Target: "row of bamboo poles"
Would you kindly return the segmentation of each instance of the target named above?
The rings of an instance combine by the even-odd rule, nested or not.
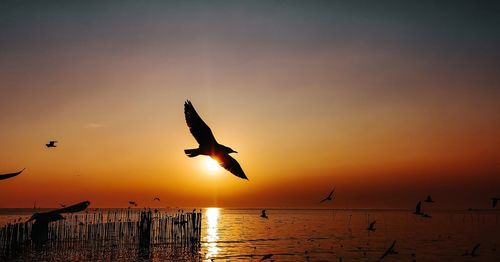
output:
[[[201,236],[202,212],[188,212],[179,211],[172,213],[161,211],[126,209],[128,210],[110,210],[70,214],[63,219],[49,224],[48,233],[48,242],[64,243],[64,245],[81,244],[106,243],[115,245],[130,244],[148,245],[153,244],[170,244],[186,246],[200,246]],[[31,234],[32,222],[21,222],[6,225],[0,229],[0,258],[5,256],[13,250],[35,244],[31,240]]]

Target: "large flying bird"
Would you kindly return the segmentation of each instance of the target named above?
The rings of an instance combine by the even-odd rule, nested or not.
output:
[[[48,224],[65,218],[60,214],[67,213],[73,213],[82,211],[86,209],[90,205],[90,201],[85,201],[80,203],[59,209],[46,212],[34,213],[30,219],[26,222],[34,221],[33,226],[32,224],[31,239],[35,242],[45,242],[48,238]]]
[[[237,152],[230,148],[220,144],[216,140],[210,128],[201,118],[196,111],[191,102],[187,100],[184,105],[184,110],[186,122],[189,128],[191,133],[199,144],[199,147],[195,149],[189,149],[183,150],[188,157],[195,157],[199,155],[206,155],[217,161],[221,166],[236,176],[248,180],[239,163],[228,154]]]
[[[0,180],[2,180],[14,177],[20,174],[24,171],[24,169],[22,170],[17,172],[5,174],[0,174]]]

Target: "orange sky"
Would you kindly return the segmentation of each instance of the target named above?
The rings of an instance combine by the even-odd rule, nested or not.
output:
[[[437,6],[433,9],[397,6],[385,9],[322,3],[281,6],[276,3],[259,4],[222,2],[215,5],[175,2],[140,6],[132,2],[119,6],[94,3],[84,7],[75,4],[22,7],[12,3],[2,4],[0,54],[0,174],[27,168],[22,176],[0,182],[0,207],[31,207],[35,200],[42,207],[87,200],[95,207],[124,207],[130,199],[144,206],[321,207],[316,203],[334,187],[338,190],[334,207],[410,207],[428,194],[433,194],[443,208],[488,207],[490,197],[500,194],[500,109],[499,34],[490,30],[498,20],[483,7],[459,6],[452,10]],[[250,178],[245,182],[222,170],[211,172],[205,167],[204,157],[188,159],[182,149],[195,147],[196,143],[184,122],[183,103],[189,98],[219,140],[240,153],[234,155]],[[60,141],[59,147],[49,150],[43,144],[52,139]],[[162,198],[161,205],[152,201],[154,195]],[[475,19],[480,12],[483,19]]]

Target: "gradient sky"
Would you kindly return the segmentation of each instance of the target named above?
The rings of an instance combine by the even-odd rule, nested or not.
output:
[[[316,203],[336,186],[337,195],[333,206],[351,208],[368,207],[411,208],[428,194],[432,194],[442,208],[489,207],[489,197],[500,195],[500,5],[489,1],[439,2],[323,1],[147,1],[77,1],[1,1],[0,9],[0,174],[26,168],[22,176],[0,182],[0,207],[31,207],[35,199],[42,208],[89,199],[94,207],[124,207],[130,199],[143,206],[322,207]],[[197,146],[185,123],[182,104],[189,98],[220,141],[240,152],[233,156],[240,162],[250,181],[241,180],[223,170],[211,172],[205,167],[204,157],[188,159],[182,150]],[[43,146],[50,139],[61,141],[59,147],[49,150]],[[153,196],[161,196],[162,203],[152,203]]]

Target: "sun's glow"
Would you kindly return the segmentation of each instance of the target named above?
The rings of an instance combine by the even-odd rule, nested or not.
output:
[[[220,167],[217,161],[209,157],[208,157],[206,158],[205,159],[205,166],[210,172],[214,172],[218,170]]]

